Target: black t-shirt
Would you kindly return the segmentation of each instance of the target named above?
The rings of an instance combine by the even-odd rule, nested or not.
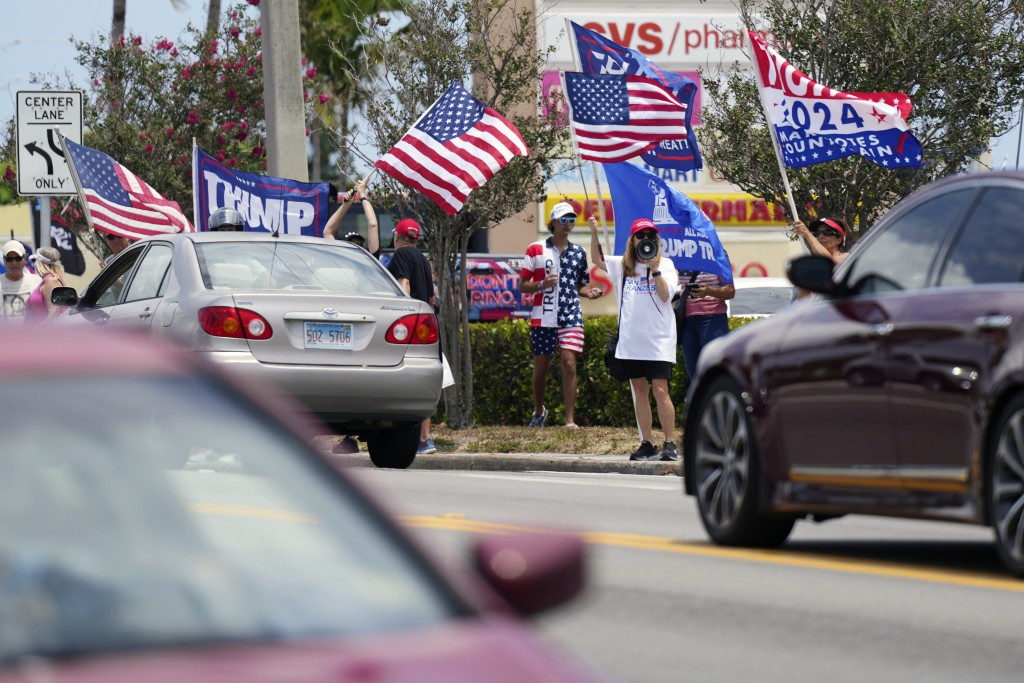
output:
[[[434,296],[434,288],[430,265],[425,255],[417,248],[413,246],[404,246],[395,251],[387,267],[390,272],[398,279],[408,279],[410,283],[410,295],[418,300],[429,303],[430,298]]]

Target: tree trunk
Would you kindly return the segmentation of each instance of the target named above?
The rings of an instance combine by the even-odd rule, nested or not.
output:
[[[125,24],[126,8],[126,0],[114,0],[113,5],[112,27],[111,29],[110,40],[111,46],[115,44],[123,37]]]
[[[221,11],[221,0],[210,0],[209,3],[208,16],[206,30],[207,34],[216,34],[219,29],[219,22]]]

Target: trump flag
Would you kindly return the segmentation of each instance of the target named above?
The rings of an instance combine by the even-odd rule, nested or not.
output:
[[[608,180],[615,218],[615,254],[623,254],[629,237],[629,226],[638,218],[650,218],[659,228],[662,254],[671,258],[678,271],[706,272],[718,275],[726,282],[733,282],[731,264],[712,223],[695,202],[656,175],[632,163],[603,164]]]
[[[600,34],[570,21],[569,24],[581,71],[587,73],[645,76],[659,82],[671,91],[675,98],[686,107],[685,122],[686,138],[664,141],[641,156],[644,162],[654,167],[690,170],[702,168],[702,162],[692,126],[696,97],[699,89],[697,83],[682,74],[663,70],[647,58],[642,52],[620,45]]]
[[[747,31],[752,47],[759,87],[769,123],[779,144],[785,165],[792,168],[804,167],[853,155],[859,155],[887,168],[921,166],[923,154],[921,145],[910,131],[906,119],[911,109],[911,102],[905,93],[862,93],[837,91],[817,83],[796,69],[773,50],[754,31]]]
[[[606,163],[623,161],[651,150],[663,140],[686,139],[685,116],[686,107],[676,99],[669,90],[655,80],[641,76],[605,75],[564,72],[563,77],[565,94],[570,106],[571,127],[582,159]]]
[[[151,235],[194,231],[192,227],[176,202],[167,199],[122,165],[107,155],[94,149],[81,145],[61,136],[70,170],[90,226],[99,231],[120,235],[135,240]]]
[[[472,190],[483,185],[517,155],[528,156],[529,150],[517,128],[500,114],[475,98],[459,82],[453,82],[446,92],[427,110],[405,136],[374,165],[399,181],[421,192],[440,206],[447,215],[453,215],[461,209]]]

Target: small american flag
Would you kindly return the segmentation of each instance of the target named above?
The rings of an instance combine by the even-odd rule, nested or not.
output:
[[[570,104],[572,127],[582,159],[608,163],[623,161],[647,152],[657,146],[662,140],[686,139],[685,115],[687,107],[678,101],[663,85],[651,79],[639,76],[592,74],[564,72],[565,93]]]
[[[401,182],[421,192],[435,202],[450,216],[461,210],[471,190],[483,185],[516,155],[528,156],[529,150],[516,127],[496,111],[477,100],[456,81],[421,117],[405,136],[374,165]]]
[[[90,222],[94,229],[123,236],[133,240],[156,234],[190,232],[194,230],[176,202],[168,200],[142,180],[106,154],[64,138],[67,159]]]

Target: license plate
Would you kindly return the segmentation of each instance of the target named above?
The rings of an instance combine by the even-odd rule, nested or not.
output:
[[[352,325],[347,323],[304,322],[304,329],[305,334],[304,343],[304,348],[331,349],[351,349],[353,340],[352,333]]]

